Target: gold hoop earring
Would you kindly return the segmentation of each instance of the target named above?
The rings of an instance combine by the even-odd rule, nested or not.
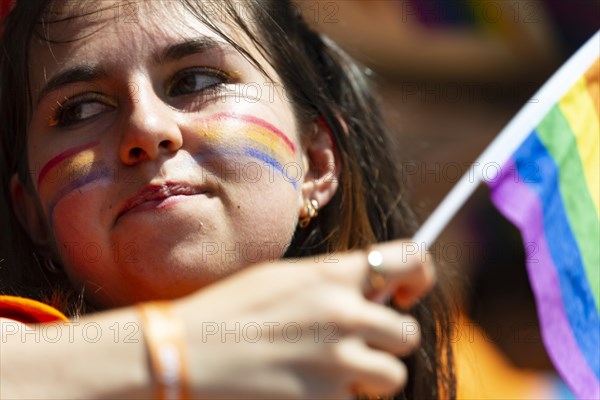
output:
[[[305,228],[309,225],[311,220],[318,215],[319,207],[318,201],[314,199],[308,200],[308,198],[305,202],[306,216],[300,219],[299,224],[301,228]]]

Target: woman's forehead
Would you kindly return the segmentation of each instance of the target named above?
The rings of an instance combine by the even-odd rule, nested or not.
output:
[[[33,51],[46,49],[58,57],[57,52],[63,53],[84,52],[91,49],[96,53],[112,53],[120,48],[127,48],[131,51],[156,46],[161,46],[178,39],[201,36],[213,37],[218,40],[218,35],[183,7],[179,2],[165,1],[133,2],[118,2],[106,7],[95,6],[90,8],[85,6],[69,7],[73,2],[63,2],[63,9],[50,8],[45,18],[45,23],[40,31],[42,38],[32,41]],[[136,5],[135,9],[124,16],[121,10],[126,6]],[[223,24],[218,27],[233,36],[234,31]],[[106,2],[99,1],[101,5]]]
[[[159,63],[182,52],[198,52],[209,51],[225,53],[237,52],[229,43],[176,1],[160,1],[111,3],[103,7],[79,6],[75,9],[68,8],[75,2],[61,1],[62,9],[57,8],[59,4],[53,5],[47,18],[54,22],[48,23],[44,28],[44,38],[32,40],[30,51],[30,68],[32,88],[41,94],[43,87],[58,73],[82,66],[88,69],[102,65],[111,67],[114,72],[141,64]],[[232,26],[221,21],[211,21],[231,39],[256,55],[248,41],[236,34],[236,30]],[[137,6],[130,10],[127,18],[120,15],[122,7],[133,4]]]

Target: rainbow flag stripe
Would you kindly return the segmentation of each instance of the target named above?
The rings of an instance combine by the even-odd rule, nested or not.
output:
[[[531,284],[534,292],[545,345],[557,369],[579,398],[600,398],[600,206],[600,114],[599,103],[600,62],[597,51],[595,61],[560,98],[541,119],[504,165],[500,176],[488,182],[492,192],[492,200],[498,209],[521,230],[525,247],[533,250],[527,256],[526,262]]]
[[[458,27],[473,30],[485,30],[493,34],[502,34],[516,38],[521,32],[518,28],[516,20],[521,19],[525,22],[530,22],[534,18],[531,14],[533,5],[517,5],[509,3],[504,4],[489,0],[409,0],[404,2],[397,2],[401,8],[403,21],[409,20],[414,17],[429,29],[450,28]]]

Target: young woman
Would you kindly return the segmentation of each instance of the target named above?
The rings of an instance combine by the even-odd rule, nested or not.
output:
[[[238,1],[118,2],[19,1],[3,25],[0,100],[2,139],[2,184],[7,222],[2,222],[2,292],[48,302],[78,320],[26,326],[16,322],[51,321],[58,312],[20,297],[2,297],[2,396],[67,398],[136,397],[181,398],[192,397],[343,397],[394,394],[408,398],[454,396],[444,303],[437,287],[423,300],[435,282],[433,266],[408,241],[371,245],[411,234],[411,218],[405,207],[382,123],[362,70],[331,42],[309,30],[288,1]],[[387,299],[401,312],[386,308]]]

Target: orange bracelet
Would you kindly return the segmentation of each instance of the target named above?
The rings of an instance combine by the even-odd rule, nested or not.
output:
[[[169,302],[151,302],[137,305],[137,309],[139,313],[154,380],[156,387],[156,398],[160,400],[189,400],[189,382],[185,344],[185,331],[182,321],[174,315]]]

